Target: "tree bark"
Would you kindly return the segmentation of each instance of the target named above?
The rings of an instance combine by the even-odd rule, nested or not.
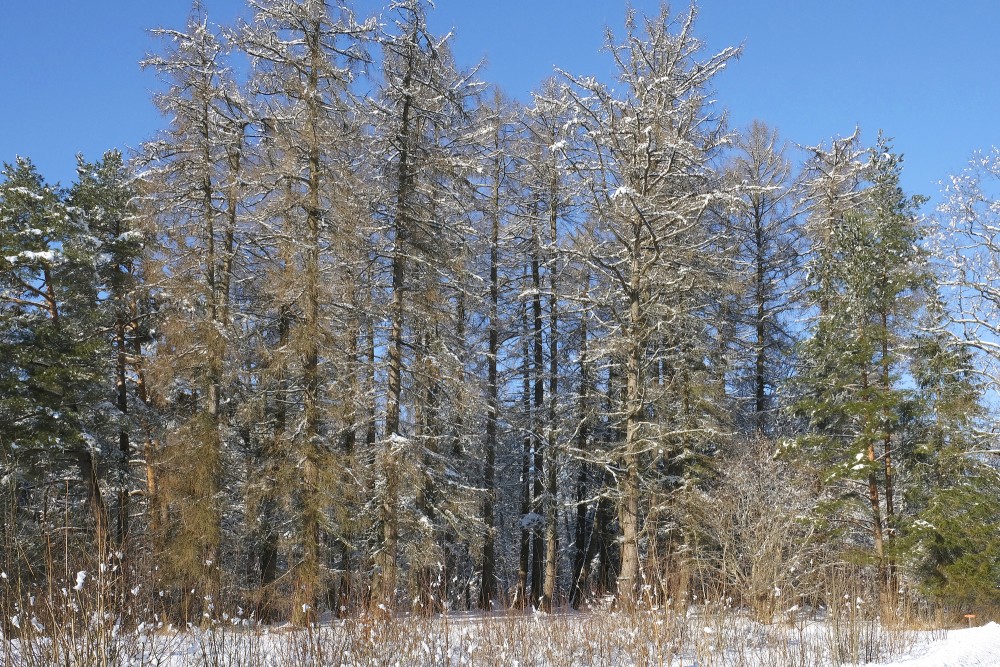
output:
[[[391,328],[388,343],[388,362],[385,437],[386,494],[381,505],[381,519],[383,527],[382,546],[377,559],[378,563],[377,603],[385,609],[394,609],[397,583],[398,519],[398,483],[395,478],[394,449],[398,444],[393,437],[402,436],[400,427],[402,390],[404,319],[404,301],[407,249],[410,237],[410,202],[414,185],[410,162],[412,95],[410,91],[413,76],[414,56],[412,52],[407,55],[403,80],[403,95],[398,133],[398,163],[396,177],[396,207],[394,225],[395,236],[392,257],[392,275],[390,311]],[[411,39],[416,41],[415,27]]]
[[[549,387],[547,424],[546,515],[546,542],[545,577],[540,608],[551,613],[556,593],[558,556],[558,471],[557,428],[558,364],[558,307],[555,252],[557,247],[558,189],[556,166],[552,165],[553,172],[549,195],[549,239],[551,251],[549,258]]]
[[[532,299],[533,325],[533,412],[534,418],[531,424],[533,464],[532,510],[537,514],[544,512],[545,493],[543,444],[540,431],[541,420],[544,408],[544,379],[543,322],[541,290],[539,234],[537,228],[537,216],[532,215],[532,255],[530,259],[533,292]],[[542,532],[536,528],[533,532],[532,542],[531,585],[532,606],[536,607],[540,604],[543,594],[544,539]]]
[[[485,528],[481,581],[478,605],[483,610],[491,611],[495,592],[495,522],[494,507],[496,499],[495,478],[495,466],[499,405],[498,363],[499,345],[499,324],[498,320],[499,298],[499,257],[500,197],[503,174],[503,164],[500,149],[500,134],[498,129],[494,148],[497,152],[493,186],[490,237],[490,281],[488,311],[487,390],[487,412],[485,442],[483,520]]]
[[[622,553],[621,570],[618,577],[617,601],[624,609],[634,608],[638,602],[640,582],[640,559],[638,546],[639,526],[639,454],[641,437],[643,362],[641,294],[639,257],[640,231],[637,226],[635,233],[635,244],[632,255],[631,280],[629,293],[630,332],[625,370],[625,413],[626,417],[619,519],[622,532]]]

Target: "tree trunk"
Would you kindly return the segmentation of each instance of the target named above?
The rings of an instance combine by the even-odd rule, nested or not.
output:
[[[388,344],[388,359],[385,438],[386,495],[381,505],[381,521],[383,526],[382,545],[378,558],[377,603],[387,610],[394,609],[397,583],[398,519],[398,490],[394,462],[396,442],[393,437],[402,435],[400,428],[402,392],[404,317],[404,297],[407,253],[410,233],[410,203],[414,185],[410,162],[411,115],[413,102],[410,88],[412,81],[414,56],[409,54],[402,88],[404,92],[398,133],[399,151],[396,181],[396,214],[394,223],[395,241],[392,256],[392,293],[390,305],[391,328]]]
[[[531,381],[529,343],[527,334],[528,326],[527,306],[523,306],[521,313],[523,334],[521,338],[522,348],[522,413],[525,421],[521,460],[522,464],[520,480],[521,498],[520,514],[522,519],[520,532],[517,586],[514,597],[515,605],[519,608],[526,608],[528,604],[528,588],[530,548],[530,533],[524,521],[531,510],[531,448],[532,444],[531,431]]]
[[[491,610],[495,592],[495,524],[494,507],[496,499],[495,480],[495,465],[499,404],[498,364],[499,338],[498,308],[499,304],[499,279],[498,275],[499,257],[500,193],[503,166],[501,156],[497,155],[497,170],[494,175],[490,245],[490,288],[488,310],[487,393],[487,408],[484,477],[483,520],[485,528],[481,581],[478,605],[483,610]],[[499,150],[499,130],[495,149]]]
[[[617,601],[625,609],[636,607],[640,586],[640,559],[638,546],[639,532],[639,497],[640,491],[639,468],[639,452],[641,447],[642,395],[642,375],[643,361],[641,295],[639,280],[639,250],[637,246],[633,251],[631,285],[629,290],[630,338],[625,370],[625,439],[622,466],[621,497],[619,511],[619,521],[622,532],[622,544],[621,569],[618,579]],[[636,232],[636,246],[640,235]]]
[[[880,496],[878,480],[873,468],[868,475],[867,482],[869,501],[871,512],[871,530],[873,541],[874,553],[877,561],[880,581],[884,588],[887,583],[887,575],[884,544],[883,523],[880,502]],[[866,453],[869,463],[874,466],[877,460],[874,443],[870,442],[866,448]],[[861,395],[866,397],[869,387],[869,381],[868,370],[862,372],[861,385]]]
[[[546,498],[546,545],[545,576],[541,602],[541,608],[547,612],[551,612],[556,592],[557,574],[558,536],[557,532],[558,518],[558,493],[557,406],[558,384],[558,317],[555,250],[558,240],[557,234],[558,206],[556,199],[558,192],[557,173],[553,164],[553,175],[550,187],[549,228],[551,249],[549,273],[549,385],[546,457],[547,461],[546,480],[547,491]]]
[[[589,401],[590,381],[588,358],[588,310],[584,308],[580,321],[580,382],[578,394],[579,418],[580,422],[576,440],[576,450],[581,457],[576,484],[576,517],[574,535],[574,557],[570,595],[570,604],[574,609],[578,609],[582,601],[586,586],[585,571],[588,548],[588,536],[593,534],[588,528],[587,488],[588,474],[588,463],[585,457],[589,447],[590,429]],[[588,296],[590,276],[586,274],[583,287],[582,300],[586,304]]]
[[[109,534],[107,509],[104,501],[92,455],[89,450],[84,449],[77,453],[77,462],[87,494],[87,499],[86,503],[94,523],[94,540],[95,554],[101,566],[105,566],[110,552],[109,545]]]
[[[766,399],[766,388],[767,384],[766,369],[767,356],[766,345],[766,277],[764,253],[765,244],[763,222],[758,215],[754,217],[756,250],[755,257],[756,270],[755,281],[756,316],[755,325],[755,367],[754,374],[755,396],[755,424],[758,434],[765,434],[767,404]]]
[[[536,226],[536,216],[532,216],[532,247],[531,268],[533,294],[532,298],[533,326],[533,411],[535,418],[532,422],[533,486],[532,509],[537,514],[545,513],[544,455],[540,428],[544,405],[544,384],[543,319],[542,315],[539,236]],[[544,537],[541,531],[536,528],[533,532],[531,572],[531,586],[532,606],[537,607],[541,601],[543,594]]]
[[[120,479],[118,484],[115,541],[117,550],[124,554],[129,525],[129,477],[132,453],[128,428],[124,425],[119,428]],[[124,421],[128,414],[126,324],[123,314],[119,313],[114,324],[116,357],[115,372],[116,406]]]
[[[892,550],[892,541],[895,534],[894,472],[894,465],[890,407],[885,404],[883,415],[884,426],[883,443],[883,461],[886,516],[886,533],[885,537],[888,544],[887,575],[888,593],[894,603],[898,587],[898,579],[896,562]],[[888,313],[884,311],[881,314],[882,360],[882,383],[884,392],[887,397],[891,392],[891,385],[888,331]]]

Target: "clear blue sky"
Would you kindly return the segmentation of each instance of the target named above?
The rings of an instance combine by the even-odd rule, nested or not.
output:
[[[904,185],[912,192],[934,195],[937,181],[962,167],[974,150],[1000,143],[1000,49],[996,48],[996,32],[1000,27],[1000,3],[992,0],[935,1],[929,0],[703,0],[696,32],[711,50],[744,43],[745,55],[717,80],[717,99],[730,110],[731,125],[739,127],[758,117],[779,129],[787,140],[810,145],[852,132],[857,123],[870,142],[882,128],[906,156]],[[157,45],[144,30],[155,26],[182,27],[191,4],[185,0],[18,0],[6,3],[0,16],[0,161],[12,161],[17,154],[30,156],[51,181],[71,182],[77,151],[93,159],[110,147],[135,148],[164,123],[150,101],[150,92],[157,84],[153,74],[140,72],[138,60]],[[606,77],[611,71],[606,55],[599,53],[605,24],[619,31],[626,4],[615,0],[439,0],[429,22],[440,33],[454,28],[458,60],[469,66],[485,56],[484,77],[521,100],[557,66],[572,72]],[[242,0],[203,0],[212,21],[227,23],[244,11]],[[655,0],[634,0],[638,11],[654,14],[660,4]],[[376,0],[357,2],[361,15],[383,6]]]

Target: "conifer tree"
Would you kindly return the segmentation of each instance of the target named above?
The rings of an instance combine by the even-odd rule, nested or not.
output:
[[[617,68],[619,93],[591,78],[569,77],[574,122],[569,163],[585,183],[585,202],[595,221],[595,241],[589,256],[599,287],[591,296],[611,320],[602,352],[618,365],[624,397],[612,410],[623,434],[614,451],[617,480],[616,496],[621,537],[621,567],[618,577],[618,600],[626,608],[638,603],[644,580],[642,545],[645,534],[658,539],[664,510],[657,501],[686,486],[686,475],[712,425],[702,418],[708,403],[704,349],[708,326],[697,317],[705,305],[707,254],[702,253],[706,240],[706,212],[722,193],[709,162],[724,140],[719,118],[711,113],[706,91],[712,79],[738,51],[732,48],[707,57],[700,56],[701,43],[692,35],[696,9],[674,21],[664,6],[656,17],[641,18],[631,11],[626,21],[627,35],[621,44],[609,33],[606,42]]]
[[[146,233],[140,227],[132,176],[119,150],[105,152],[100,160],[92,163],[78,157],[78,182],[69,190],[68,201],[74,219],[89,232],[94,246],[94,288],[97,299],[99,333],[113,354],[113,373],[108,376],[108,396],[112,397],[117,413],[112,421],[116,429],[117,450],[109,464],[107,480],[114,493],[114,540],[116,549],[123,553],[131,528],[131,497],[140,487],[133,469],[134,461],[143,450],[136,446],[142,432],[141,423],[148,420],[136,380],[142,376],[142,345],[148,341],[150,309],[143,284]]]
[[[920,482],[925,484],[919,506],[921,517],[902,540],[910,548],[925,589],[946,599],[967,604],[988,597],[995,588],[997,547],[994,533],[980,529],[996,520],[996,457],[1000,450],[991,443],[989,435],[996,416],[975,401],[977,396],[995,391],[1000,374],[998,370],[998,277],[1000,273],[1000,243],[997,220],[997,184],[1000,179],[1000,151],[976,152],[965,169],[946,180],[932,239],[941,295],[919,344],[922,354],[914,371],[930,413],[917,464]]]
[[[277,307],[278,344],[276,372],[284,378],[277,401],[282,403],[279,438],[287,449],[293,484],[286,491],[295,514],[295,548],[291,555],[294,587],[293,622],[306,624],[316,617],[317,603],[326,582],[322,547],[329,520],[333,474],[338,467],[337,435],[347,429],[344,421],[354,410],[329,390],[330,378],[337,378],[332,351],[351,347],[333,344],[357,334],[344,332],[331,318],[330,303],[339,303],[352,276],[336,271],[340,259],[351,255],[357,222],[352,193],[351,156],[357,153],[358,122],[351,87],[358,70],[369,58],[363,45],[374,25],[358,21],[348,4],[313,0],[292,1],[269,0],[253,4],[254,18],[234,37],[254,66],[251,86],[260,104],[256,112],[264,126],[265,174],[268,200],[259,206],[265,229],[275,241],[269,273],[276,289],[270,293]],[[329,526],[344,535],[344,526]]]
[[[516,142],[519,164],[517,178],[520,209],[516,226],[512,230],[520,239],[526,258],[526,276],[529,280],[520,295],[530,304],[531,332],[532,407],[530,418],[523,426],[530,435],[533,506],[530,511],[542,519],[533,533],[530,582],[532,605],[549,611],[558,592],[557,584],[560,578],[560,509],[562,497],[559,481],[563,476],[568,459],[569,404],[561,399],[571,378],[565,363],[572,353],[570,337],[564,335],[570,314],[563,309],[576,309],[576,303],[568,299],[574,268],[570,244],[575,228],[571,214],[579,204],[575,190],[578,180],[571,177],[564,158],[568,135],[569,107],[563,84],[550,79],[534,94],[532,106],[523,112],[521,135]]]
[[[484,444],[482,516],[484,535],[478,605],[482,610],[493,610],[499,592],[498,554],[504,545],[497,543],[500,532],[502,489],[498,487],[497,464],[501,441],[501,402],[504,380],[501,376],[502,337],[508,326],[501,290],[504,270],[510,261],[506,255],[510,252],[507,240],[516,164],[511,146],[514,133],[515,109],[497,90],[492,105],[486,107],[485,112],[492,126],[490,141],[484,145],[485,178],[483,184],[483,208],[487,282],[484,308],[486,321],[486,347],[485,354],[486,376],[485,392],[486,414],[484,433]]]
[[[902,159],[892,152],[889,142],[881,137],[871,150],[862,172],[865,185],[858,193],[856,206],[846,209],[833,227],[818,227],[823,236],[815,237],[810,266],[816,287],[810,295],[817,312],[814,328],[801,350],[802,366],[797,380],[804,393],[794,410],[808,419],[808,433],[801,442],[823,462],[825,481],[835,483],[835,506],[847,513],[865,508],[868,527],[867,539],[885,591],[891,594],[897,583],[895,563],[888,546],[897,529],[896,450],[906,434],[901,424],[910,393],[901,384],[907,345],[928,285],[924,256],[918,245],[922,231],[914,215],[921,198],[906,196],[899,187]]]
[[[227,47],[197,4],[184,31],[160,29],[152,32],[170,44],[164,53],[148,56],[142,66],[154,68],[168,87],[153,99],[162,112],[170,118],[170,127],[157,139],[145,144],[141,176],[159,243],[157,289],[161,338],[151,373],[159,406],[169,415],[157,449],[146,452],[156,476],[156,494],[150,498],[150,513],[155,517],[157,551],[164,557],[163,568],[179,599],[178,614],[187,619],[220,591],[223,538],[222,493],[233,405],[239,404],[232,392],[238,368],[234,343],[239,337],[232,310],[241,230],[239,212],[244,194],[239,188],[242,156],[246,149],[247,109],[226,61]]]
[[[996,603],[1000,572],[1000,538],[992,528],[1000,518],[1000,486],[996,472],[988,457],[992,456],[986,424],[988,414],[982,402],[983,381],[975,369],[973,354],[947,330],[947,312],[940,298],[931,303],[916,342],[910,370],[920,394],[914,419],[912,444],[896,457],[906,465],[899,477],[903,482],[899,493],[901,505],[910,512],[906,521],[899,521],[899,538],[895,550],[901,566],[909,568],[925,592],[939,600],[962,606]]]
[[[458,70],[447,39],[432,35],[426,27],[427,2],[408,0],[393,5],[397,18],[393,33],[383,35],[382,85],[372,109],[377,164],[382,165],[375,204],[379,255],[384,258],[387,332],[385,340],[385,418],[376,473],[379,479],[376,520],[381,532],[376,559],[376,602],[389,610],[396,605],[400,557],[405,547],[414,592],[426,596],[428,585],[437,581],[436,564],[450,560],[440,537],[475,515],[474,504],[449,478],[447,461],[462,454],[461,435],[471,422],[464,378],[467,372],[466,317],[469,306],[470,216],[474,206],[471,175],[479,164],[473,108],[480,87],[472,73]],[[404,493],[404,483],[418,488],[415,498]]]
[[[728,273],[735,278],[735,303],[728,316],[734,326],[732,359],[728,361],[733,389],[740,400],[739,411],[746,416],[739,425],[743,430],[773,436],[781,407],[778,401],[779,388],[789,374],[795,336],[789,320],[796,305],[801,266],[800,231],[797,226],[798,207],[795,203],[790,163],[776,131],[757,121],[734,140],[729,172],[737,198],[730,205],[721,240],[734,257]]]
[[[37,507],[76,513],[76,503],[83,489],[88,533],[92,536],[91,551],[100,562],[109,556],[111,544],[106,501],[100,478],[101,467],[113,457],[102,427],[107,418],[102,409],[105,349],[100,335],[94,267],[97,245],[86,226],[70,212],[61,190],[47,184],[30,161],[21,157],[13,164],[5,164],[0,183],[0,337],[0,389],[0,453],[3,457],[6,500],[16,511],[10,528],[16,530],[26,503],[38,502]],[[41,538],[61,519],[41,510],[33,533]],[[48,559],[32,560],[41,541],[21,545],[30,560],[20,564],[34,567]],[[64,479],[72,480],[72,495],[59,482]],[[75,504],[71,507],[58,507],[61,498]]]

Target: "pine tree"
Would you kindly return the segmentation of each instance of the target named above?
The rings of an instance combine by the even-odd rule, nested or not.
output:
[[[15,511],[10,528],[16,530],[23,519],[17,514],[31,506],[75,513],[79,487],[83,489],[88,532],[92,535],[91,551],[101,563],[109,556],[111,544],[106,502],[100,479],[100,466],[112,458],[102,428],[104,394],[103,341],[98,333],[97,284],[94,276],[96,243],[85,224],[72,215],[61,190],[47,184],[30,161],[20,157],[15,164],[5,164],[0,185],[0,354],[3,361],[0,373],[0,450],[3,460],[6,497]],[[32,533],[44,539],[21,546],[30,560],[13,566],[35,568],[45,562],[37,551],[60,519],[42,510]],[[60,485],[63,479],[73,479],[73,494]],[[57,508],[60,496],[74,506]],[[73,477],[66,465],[75,466],[80,477]]]
[[[856,206],[846,209],[833,227],[817,227],[823,235],[814,237],[810,267],[817,286],[810,295],[817,312],[813,331],[801,349],[802,367],[797,381],[804,393],[794,410],[808,419],[809,429],[801,442],[824,462],[826,483],[836,483],[838,505],[844,513],[865,507],[869,529],[867,539],[885,592],[891,594],[897,584],[895,563],[887,544],[893,540],[897,526],[896,461],[894,452],[906,433],[900,426],[910,394],[901,384],[906,344],[916,324],[916,315],[926,292],[928,276],[918,244],[922,232],[914,217],[921,198],[906,196],[899,187],[902,159],[893,152],[888,141],[880,137],[862,170],[867,186],[860,190]]]
[[[142,345],[149,340],[149,305],[143,284],[145,233],[140,227],[132,176],[119,150],[105,152],[100,161],[90,163],[78,157],[78,181],[69,191],[68,202],[72,216],[88,231],[94,245],[95,273],[99,331],[113,355],[113,372],[106,381],[117,412],[112,422],[115,434],[108,436],[118,442],[107,477],[114,492],[115,508],[114,544],[118,552],[124,552],[131,529],[131,497],[141,489],[132,466],[141,450],[136,445],[143,429],[145,401],[140,395],[136,379],[142,378]]]

